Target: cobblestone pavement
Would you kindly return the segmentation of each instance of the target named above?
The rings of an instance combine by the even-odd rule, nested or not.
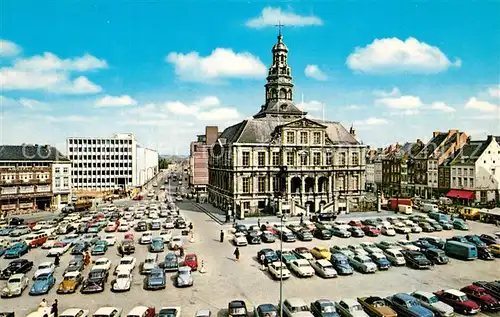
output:
[[[142,289],[143,277],[138,274],[138,269],[134,271],[134,284],[129,292],[118,294],[110,293],[108,281],[106,290],[102,293],[91,295],[77,294],[57,296],[55,287],[46,296],[29,297],[27,289],[20,298],[0,299],[0,306],[3,311],[15,311],[17,316],[23,316],[36,307],[43,297],[50,302],[57,298],[59,302],[60,311],[72,307],[79,307],[89,309],[91,313],[101,306],[114,306],[123,308],[125,314],[132,308],[139,305],[160,307],[165,306],[182,306],[183,316],[193,316],[198,309],[210,309],[214,315],[225,309],[229,300],[244,299],[250,306],[266,303],[277,303],[279,299],[279,282],[273,281],[266,272],[261,271],[256,260],[256,252],[263,247],[279,248],[279,243],[241,247],[241,261],[237,263],[233,261],[234,246],[230,242],[229,228],[224,226],[227,238],[223,244],[218,241],[221,227],[200,211],[181,210],[194,225],[195,243],[185,241],[186,253],[197,253],[206,268],[206,274],[194,273],[195,284],[192,288],[178,289],[173,286],[173,280],[169,280],[167,288],[161,291],[146,291]],[[491,280],[500,278],[500,258],[492,262],[477,261],[469,262],[454,260],[448,265],[435,267],[428,271],[418,271],[404,267],[392,268],[387,272],[379,272],[369,275],[356,274],[329,280],[324,280],[316,276],[309,279],[291,278],[283,283],[284,298],[295,296],[301,297],[308,301],[324,298],[335,300],[368,295],[386,296],[398,292],[408,292],[418,290],[434,291],[443,288],[459,288],[477,280]],[[310,242],[284,243],[285,248],[294,248],[300,246],[310,247],[319,245],[348,244],[358,244],[363,241],[405,238],[401,235],[393,238],[381,237],[377,238],[345,239],[335,238],[324,242],[316,240]],[[46,260],[46,250],[34,249],[27,255],[36,265]],[[470,222],[472,232],[478,233],[498,231],[498,227]],[[61,282],[61,274],[72,256],[66,253],[61,259],[61,265],[56,272],[57,281]],[[138,246],[135,256],[139,262],[143,261],[148,251],[146,246]],[[116,265],[119,259],[115,248],[110,248],[106,255]],[[434,234],[445,237],[458,234],[452,230]],[[0,268],[4,268],[8,261],[0,257]],[[126,204],[137,204],[127,200]],[[167,253],[162,252],[160,259]],[[179,204],[183,207],[189,204]],[[117,232],[118,237],[123,236]],[[414,234],[413,238],[419,237]]]

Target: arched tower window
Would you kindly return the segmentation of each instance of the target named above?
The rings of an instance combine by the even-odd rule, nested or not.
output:
[[[277,93],[276,89],[273,89],[272,88],[271,93],[273,99],[277,99]]]
[[[287,93],[286,89],[282,88],[280,91],[280,99],[285,99],[287,97]]]

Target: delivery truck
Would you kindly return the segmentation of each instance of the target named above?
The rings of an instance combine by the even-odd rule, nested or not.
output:
[[[81,200],[73,203],[71,203],[62,208],[61,212],[66,213],[70,213],[77,212],[86,211],[92,208],[93,204],[91,200]]]

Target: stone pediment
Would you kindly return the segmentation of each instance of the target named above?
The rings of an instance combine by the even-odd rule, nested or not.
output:
[[[310,119],[306,118],[303,118],[289,123],[282,126],[284,128],[309,128],[326,129],[326,126],[318,123]]]

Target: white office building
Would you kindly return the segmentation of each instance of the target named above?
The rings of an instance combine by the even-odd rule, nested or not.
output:
[[[72,175],[71,171],[72,169],[72,165],[70,161],[57,161],[52,164],[52,179],[53,199],[53,203],[58,207],[64,204],[69,202],[69,197],[71,193],[71,187]]]
[[[106,138],[86,137],[71,137],[67,138],[67,156],[72,162],[72,176],[71,183],[73,188],[79,190],[85,190],[102,191],[120,188],[130,189],[129,188],[141,186],[158,173],[158,155],[156,151],[145,149],[137,144],[134,134],[128,133],[116,133],[111,137]],[[153,160],[151,152],[156,153],[156,161],[154,164]],[[144,169],[145,173],[141,174]]]

